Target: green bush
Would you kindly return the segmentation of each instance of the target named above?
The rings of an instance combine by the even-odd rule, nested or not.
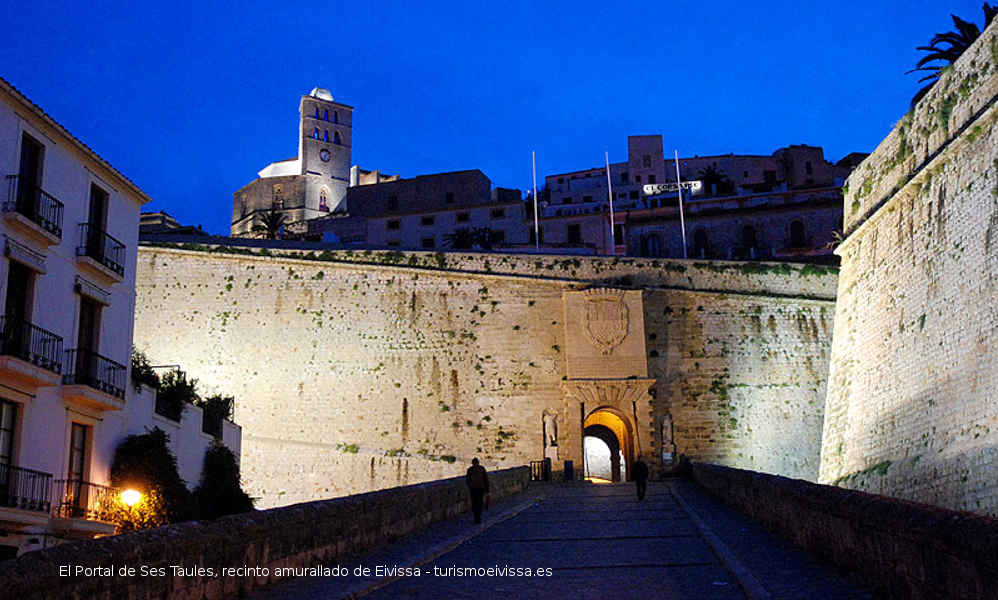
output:
[[[116,533],[121,533],[157,527],[166,524],[166,515],[165,502],[160,491],[155,487],[142,494],[141,500],[133,506],[126,506],[119,496],[107,499],[98,509],[99,519],[116,524]]]
[[[199,520],[214,519],[226,515],[247,512],[253,510],[253,500],[241,489],[239,467],[233,454],[228,448],[216,440],[205,454],[201,482],[193,492],[193,496]]]
[[[196,399],[195,404],[203,409],[202,431],[219,439],[222,437],[222,421],[226,419],[232,420],[234,404],[234,398],[231,396],[214,395],[205,399]]]
[[[136,392],[140,392],[143,384],[153,388],[158,388],[160,384],[160,380],[158,376],[152,368],[150,362],[144,353],[133,348],[131,354],[131,380]]]
[[[196,403],[200,400],[196,390],[197,384],[197,379],[188,379],[186,373],[178,369],[166,373],[162,377],[156,399],[156,413],[179,422],[187,405]]]
[[[178,472],[176,460],[168,445],[169,438],[163,430],[155,428],[145,434],[128,436],[116,449],[110,472],[112,486],[122,489],[134,488],[146,496],[161,495],[163,503],[158,510],[163,512],[148,517],[148,524],[174,523],[190,519],[192,515],[192,504],[191,495]]]

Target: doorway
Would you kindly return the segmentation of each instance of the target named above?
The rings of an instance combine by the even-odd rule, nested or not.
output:
[[[599,482],[621,482],[629,479],[631,463],[634,459],[633,429],[627,417],[615,409],[607,407],[601,407],[591,412],[585,420],[583,426],[583,446],[585,470],[584,476],[588,480]]]

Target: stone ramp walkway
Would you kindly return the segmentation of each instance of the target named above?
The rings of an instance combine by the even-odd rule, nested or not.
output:
[[[787,598],[857,599],[870,597],[870,593],[844,581],[841,577],[771,535],[686,481],[650,483],[647,497],[641,502],[636,501],[633,484],[595,485],[580,483],[534,485],[526,492],[492,507],[482,525],[472,525],[470,516],[437,524],[424,532],[342,564],[351,570],[348,577],[294,580],[251,595],[258,600],[302,598],[476,598],[489,597],[526,598],[674,598],[678,599]],[[377,566],[420,568],[420,576],[398,577],[376,573]],[[496,572],[480,576],[457,569],[491,569]],[[358,565],[372,570],[366,578],[351,574]],[[502,569],[528,569],[532,571],[504,575]]]

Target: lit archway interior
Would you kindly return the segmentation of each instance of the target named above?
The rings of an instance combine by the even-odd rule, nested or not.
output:
[[[620,481],[621,474],[627,471],[623,457],[616,443],[608,444],[603,436],[586,435],[584,439],[586,474],[586,479],[598,482],[607,482]]]
[[[586,462],[586,476],[615,482],[626,480],[629,472],[629,466],[633,458],[633,448],[630,424],[614,411],[610,409],[600,408],[591,413],[584,422],[583,443]]]

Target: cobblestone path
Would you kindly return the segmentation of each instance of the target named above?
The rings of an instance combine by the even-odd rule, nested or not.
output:
[[[829,600],[871,598],[870,594],[770,534],[686,481],[651,482],[645,501],[636,501],[633,484],[603,485],[583,484],[532,484],[529,490],[490,509],[482,526],[472,524],[470,516],[432,526],[426,531],[343,564],[352,571],[359,566],[371,569],[371,575],[294,580],[251,595],[258,600],[361,597],[381,599],[412,598],[626,598],[727,599],[800,598]],[[400,577],[376,570],[378,566],[419,568],[420,576]],[[459,569],[490,569],[494,572],[479,576]]]

